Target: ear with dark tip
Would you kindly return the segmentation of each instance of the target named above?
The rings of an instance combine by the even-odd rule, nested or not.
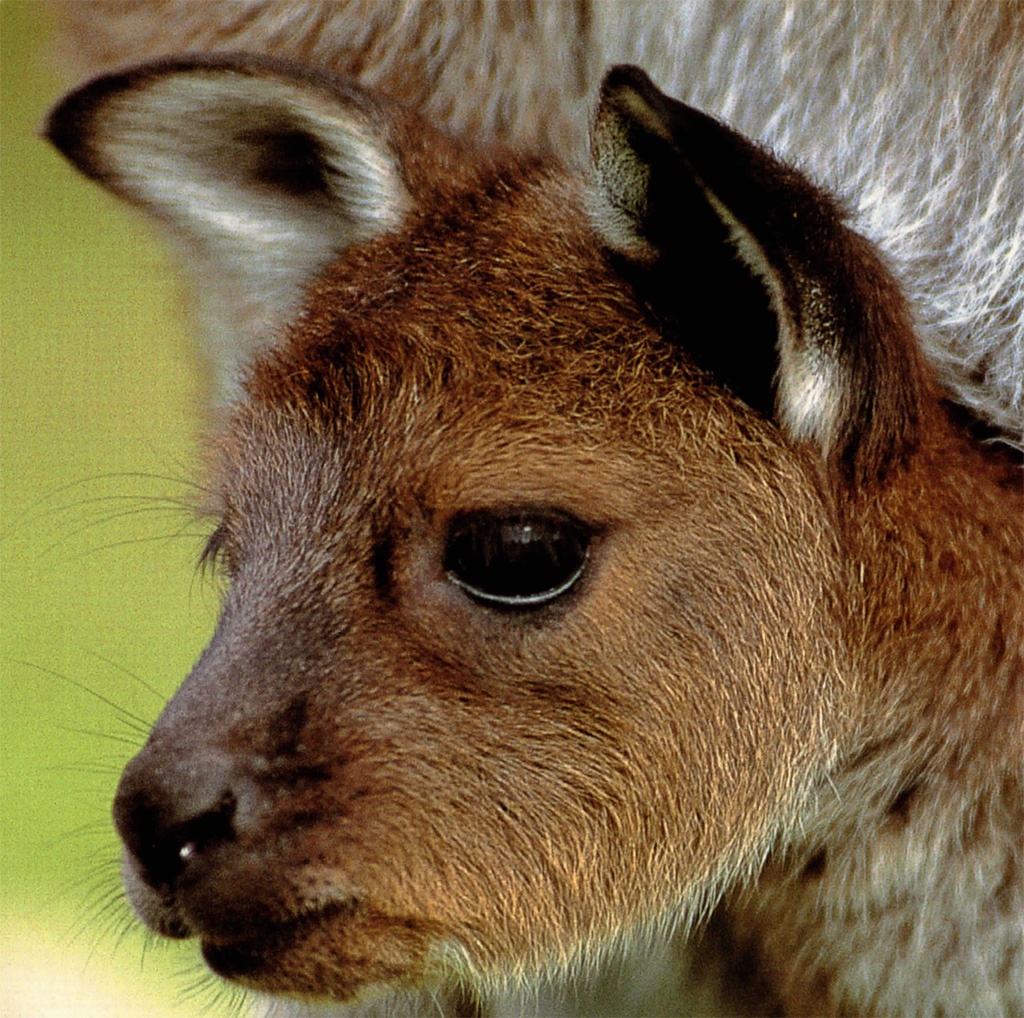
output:
[[[816,445],[823,460],[854,483],[870,482],[904,459],[917,440],[924,382],[919,355],[901,294],[869,243],[846,227],[833,200],[804,177],[722,123],[661,93],[638,67],[613,68],[604,80],[592,135],[595,176],[593,218],[598,232],[620,261],[659,324],[703,368],[757,410],[773,417],[792,441]]]
[[[165,61],[99,78],[66,97],[51,113],[45,131],[50,141],[84,173],[161,221],[183,250],[185,264],[191,273],[219,376],[230,376],[252,348],[271,342],[295,313],[303,290],[338,252],[400,226],[412,202],[390,128],[388,111],[360,89],[282,63],[243,57]]]

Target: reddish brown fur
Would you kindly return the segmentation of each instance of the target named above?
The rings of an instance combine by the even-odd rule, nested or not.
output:
[[[210,552],[231,579],[217,635],[123,778],[116,812],[129,851],[128,886],[140,915],[166,934],[199,936],[214,970],[265,991],[354,999],[370,988],[467,983],[472,991],[563,970],[659,923],[700,918],[725,895],[718,917],[731,964],[753,966],[765,991],[786,1013],[935,1011],[969,1004],[1015,1006],[1019,958],[1022,702],[1021,502],[1019,465],[972,441],[953,420],[917,350],[902,298],[871,247],[842,228],[826,200],[797,202],[803,224],[787,233],[774,197],[763,202],[771,232],[758,235],[753,214],[739,223],[783,253],[767,266],[802,299],[775,309],[813,323],[798,336],[831,388],[807,404],[829,424],[794,437],[785,421],[757,412],[689,359],[686,316],[658,321],[659,279],[649,287],[586,212],[595,186],[637,199],[630,161],[643,144],[677,154],[681,132],[703,122],[666,100],[664,119],[625,70],[608,86],[623,103],[626,158],[585,182],[541,158],[480,158],[381,105],[377,127],[398,158],[412,208],[399,227],[340,255],[310,288],[284,342],[257,362],[215,452],[218,527]],[[594,536],[586,571],[565,597],[525,615],[476,604],[445,575],[444,538],[456,513],[510,506],[556,507],[587,523]],[[753,150],[748,166],[773,181],[779,166]],[[613,236],[651,241],[639,215]],[[722,129],[711,128],[708,166],[723,162]]]
[[[258,371],[227,457],[229,498],[242,486],[246,499],[236,516],[267,526],[266,492],[286,500],[295,483],[346,494],[314,546],[357,517],[364,533],[324,575],[331,615],[345,622],[347,693],[345,724],[320,735],[332,757],[358,730],[377,814],[402,817],[398,829],[366,829],[365,842],[387,866],[345,861],[344,872],[425,933],[478,943],[483,966],[535,965],[580,940],[600,937],[672,906],[664,891],[705,882],[722,858],[742,859],[775,833],[793,787],[813,773],[817,810],[802,810],[803,834],[740,900],[738,926],[769,972],[788,973],[774,988],[788,1010],[803,1014],[844,1007],[830,970],[840,959],[790,970],[821,928],[820,901],[832,883],[837,921],[871,891],[858,885],[862,858],[918,823],[944,828],[953,852],[961,816],[1000,794],[1006,762],[1020,758],[1020,616],[1014,601],[1020,582],[1019,473],[956,435],[936,401],[908,464],[862,494],[824,495],[812,460],[786,450],[771,427],[699,379],[648,331],[584,229],[565,221],[571,193],[552,170],[529,164],[524,171],[486,169],[471,202],[455,192],[403,234],[351,253],[317,286],[294,342]],[[391,595],[375,610],[365,565],[376,533],[396,534],[392,543],[426,542],[454,510],[511,499],[562,505],[616,533],[619,559],[593,580],[604,593],[554,646],[489,628],[443,595],[423,596],[439,567],[415,554],[397,553]],[[317,442],[361,467],[352,474],[294,478],[294,464],[318,462]],[[386,713],[386,731],[401,729],[400,765],[373,755],[378,714]],[[310,977],[284,965],[278,988],[338,989],[336,973]],[[912,817],[896,826],[887,810],[908,781],[917,785]],[[531,831],[573,831],[568,855],[553,859]],[[482,856],[500,884],[491,888],[450,860]],[[321,932],[332,958],[353,927],[345,916]],[[547,755],[582,784],[533,773]],[[825,875],[798,879],[811,855],[827,857]],[[504,819],[476,812],[501,787]],[[269,446],[277,458],[274,474],[250,476]],[[413,874],[413,894],[393,885],[396,872]],[[825,783],[822,767],[838,751],[843,762]],[[278,545],[278,553],[301,568],[296,547]],[[739,533],[763,535],[751,547],[736,546]],[[668,577],[643,569],[685,564]],[[621,878],[588,885],[595,871]],[[430,775],[410,762],[431,759]]]
[[[347,256],[317,287],[292,344],[259,369],[224,456],[228,548],[253,544],[252,529],[275,535],[249,551],[296,571],[344,525],[344,549],[295,600],[261,611],[344,632],[342,663],[331,661],[328,697],[345,685],[345,720],[304,734],[327,758],[359,759],[358,777],[339,776],[342,791],[361,781],[377,821],[347,820],[371,855],[336,863],[355,885],[373,887],[385,908],[429,932],[477,943],[482,966],[536,966],[581,940],[596,941],[672,907],[675,889],[714,877],[725,861],[758,852],[805,770],[827,760],[840,731],[825,729],[824,716],[843,713],[830,614],[820,574],[828,572],[829,527],[809,464],[783,448],[754,414],[721,413],[725,399],[655,342],[578,219],[564,220],[573,193],[548,168],[492,172],[470,205],[462,194],[403,234]],[[598,593],[583,615],[535,636],[463,606],[440,583],[439,564],[416,545],[436,543],[453,511],[511,501],[563,505],[606,532],[615,550],[591,580]],[[677,685],[679,631],[662,650],[641,634],[665,617],[694,632],[681,652],[704,672],[700,683]],[[298,485],[312,492],[344,492],[339,506],[313,500],[294,538],[280,522]],[[367,567],[382,533],[394,555],[388,596],[377,601]],[[775,530],[746,548],[730,539],[730,518],[748,523],[751,512],[772,514]],[[798,658],[814,686],[764,683],[763,672],[794,675]],[[718,684],[734,689],[727,709],[709,692]],[[278,989],[294,988],[297,973],[285,964]],[[313,977],[306,988],[339,991],[339,985]],[[332,714],[313,699],[306,710],[311,718]],[[792,555],[820,565],[801,576]],[[761,575],[785,577],[776,590],[762,587]],[[770,763],[746,746],[773,745]],[[324,933],[337,957],[340,926]],[[555,850],[536,840],[536,831],[550,831]],[[495,789],[501,789],[502,814],[492,816]],[[296,796],[287,810],[309,808]]]

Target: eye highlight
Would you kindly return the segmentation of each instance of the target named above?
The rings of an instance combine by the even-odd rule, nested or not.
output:
[[[444,566],[450,579],[473,599],[488,605],[513,609],[533,608],[548,604],[567,592],[581,576],[588,558],[591,533],[586,525],[568,514],[553,510],[513,509],[505,511],[476,511],[462,514],[453,521],[447,539]]]

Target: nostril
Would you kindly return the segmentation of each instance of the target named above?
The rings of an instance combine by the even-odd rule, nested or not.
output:
[[[188,866],[195,863],[202,854],[211,848],[234,838],[233,818],[235,810],[235,799],[230,791],[225,791],[212,809],[177,825],[168,824],[160,809],[143,800],[123,813],[124,820],[120,825],[125,843],[138,862],[145,882],[155,887],[168,888],[176,884]]]
[[[232,792],[225,791],[214,808],[202,815],[190,820],[168,833],[165,851],[174,855],[175,859],[169,870],[173,872],[173,878],[177,879],[186,866],[203,852],[216,845],[233,839],[235,835],[233,821],[237,803]]]
[[[145,751],[125,771],[114,804],[115,824],[126,847],[138,865],[139,874],[150,887],[171,889],[188,869],[213,847],[235,839],[236,797],[222,767],[199,768],[194,760],[191,766],[169,767],[146,757]]]

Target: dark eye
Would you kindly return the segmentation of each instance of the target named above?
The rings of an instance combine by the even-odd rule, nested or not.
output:
[[[511,510],[504,512],[480,511],[463,514],[455,520],[449,532],[444,563],[450,579],[474,599],[489,605],[512,608],[531,608],[549,603],[570,589],[582,574],[588,555],[590,531],[583,523],[566,514],[548,510]]]

